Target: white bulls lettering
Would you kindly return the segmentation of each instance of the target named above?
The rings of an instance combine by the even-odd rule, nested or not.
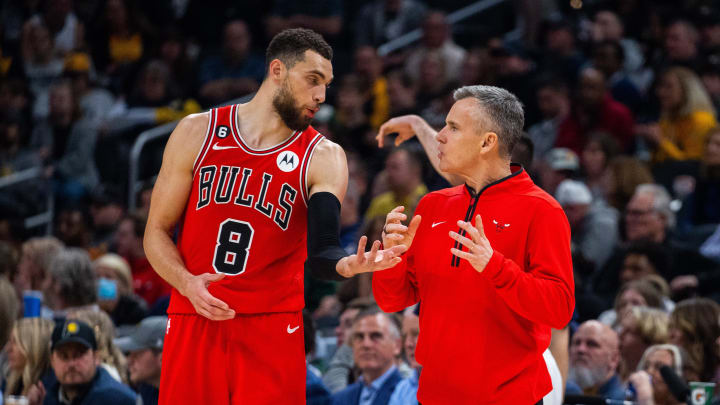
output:
[[[268,192],[274,185],[272,184],[273,176],[268,173],[262,173],[262,183],[258,190],[248,190],[249,180],[253,174],[253,170],[249,168],[243,168],[232,166],[218,166],[202,166],[199,171],[198,182],[199,180],[197,210],[209,206],[211,202],[219,205],[231,203],[238,206],[251,207],[269,218],[283,230],[287,230],[292,214],[293,204],[299,192],[287,183],[280,184],[280,191],[276,203],[270,202],[267,198]]]

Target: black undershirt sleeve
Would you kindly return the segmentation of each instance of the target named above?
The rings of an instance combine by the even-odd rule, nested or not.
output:
[[[317,279],[338,281],[347,279],[336,271],[336,264],[342,257],[349,256],[341,247],[339,238],[340,228],[340,209],[341,205],[338,199],[334,194],[327,192],[320,192],[312,195],[308,203],[307,234],[307,259],[305,263],[305,268],[310,271],[311,275]]]

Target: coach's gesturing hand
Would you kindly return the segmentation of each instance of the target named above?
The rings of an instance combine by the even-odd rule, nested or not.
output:
[[[413,217],[408,227],[401,223],[407,219],[407,215],[403,213],[404,209],[404,206],[399,206],[395,208],[387,215],[385,224],[382,233],[383,244],[386,249],[397,245],[404,245],[409,249],[419,226],[421,221],[421,216],[417,215]]]
[[[397,245],[387,249],[380,249],[381,244],[378,240],[374,242],[370,251],[365,253],[367,240],[367,236],[362,236],[358,243],[357,253],[343,258],[338,262],[337,267],[339,273],[345,277],[351,277],[357,274],[377,271],[391,268],[398,264],[402,260],[399,256],[407,250],[407,247],[403,245]]]
[[[216,298],[210,294],[207,288],[210,283],[218,281],[224,278],[225,274],[216,274],[207,273],[198,275],[191,275],[180,292],[191,302],[197,313],[211,320],[220,321],[234,318],[235,312],[224,302]]]
[[[486,266],[493,254],[493,250],[484,232],[481,216],[477,215],[475,219],[475,227],[470,222],[458,221],[458,226],[466,232],[467,237],[459,234],[453,231],[449,232],[450,237],[467,248],[467,252],[459,249],[451,248],[451,253],[460,258],[466,260],[480,273],[484,270]]]

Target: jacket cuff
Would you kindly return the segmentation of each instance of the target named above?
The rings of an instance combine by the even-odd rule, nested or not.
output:
[[[503,273],[502,269],[504,260],[504,255],[496,250],[493,250],[493,254],[481,274],[485,274],[486,277],[490,277],[490,278],[496,285],[500,280],[501,274]]]

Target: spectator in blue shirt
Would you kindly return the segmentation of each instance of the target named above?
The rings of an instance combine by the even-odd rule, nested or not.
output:
[[[404,354],[405,360],[412,369],[412,374],[398,383],[389,401],[389,405],[418,405],[417,394],[420,372],[422,367],[415,358],[415,349],[419,333],[419,316],[417,311],[420,306],[416,306],[413,310],[412,306],[406,310],[403,317],[402,328]]]
[[[332,405],[387,405],[396,386],[402,379],[397,369],[395,362],[401,351],[401,337],[399,328],[391,316],[374,307],[373,309],[361,312],[355,319],[350,337],[350,343],[353,350],[354,362],[362,374],[358,380],[341,391],[332,396]]]

